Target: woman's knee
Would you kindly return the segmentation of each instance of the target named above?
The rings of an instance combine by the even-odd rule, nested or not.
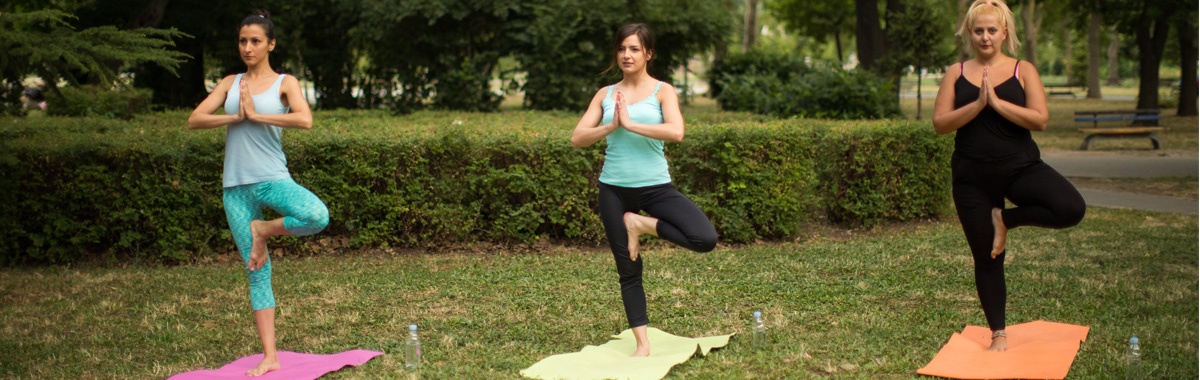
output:
[[[322,203],[318,203],[317,207],[313,207],[307,212],[290,215],[295,221],[293,226],[289,226],[288,230],[294,234],[300,236],[315,234],[324,230],[327,226],[330,219],[327,207]]]
[[[1064,204],[1058,212],[1062,219],[1062,227],[1071,227],[1080,223],[1086,214],[1086,204],[1081,198],[1077,201],[1074,201]]]

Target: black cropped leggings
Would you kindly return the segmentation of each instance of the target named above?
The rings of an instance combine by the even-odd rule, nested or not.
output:
[[[1022,226],[1034,226],[1059,229],[1074,226],[1082,220],[1086,207],[1083,197],[1065,178],[1039,159],[1035,151],[1022,158],[1001,162],[983,162],[955,157],[952,161],[952,185],[953,197],[960,221],[974,259],[975,278],[978,295],[991,331],[1005,329],[1006,286],[1004,276],[1004,252],[993,259],[991,255],[995,233],[991,217],[991,208],[1004,208],[1004,199],[1007,198],[1018,207],[1003,210],[1002,215],[1005,226],[1010,229]]]
[[[707,252],[713,250],[717,241],[717,234],[712,224],[698,206],[684,196],[671,183],[635,188],[614,186],[601,183],[599,187],[599,211],[609,244],[616,263],[622,299],[630,328],[649,324],[646,309],[646,298],[642,282],[643,260],[641,255],[637,261],[630,260],[627,244],[628,236],[624,221],[624,213],[644,211],[651,216],[659,219],[656,229],[659,237],[692,251]]]

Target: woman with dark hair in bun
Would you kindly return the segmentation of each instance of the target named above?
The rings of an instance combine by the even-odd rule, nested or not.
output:
[[[249,274],[251,307],[265,356],[256,367],[245,373],[250,376],[258,376],[281,367],[275,348],[274,298],[271,282],[272,269],[266,244],[268,237],[282,235],[310,235],[323,231],[329,220],[327,207],[315,194],[292,181],[280,141],[283,129],[311,129],[313,116],[296,78],[274,72],[269,63],[269,54],[275,47],[274,26],[267,11],[256,11],[244,19],[238,29],[238,52],[247,68],[245,73],[225,77],[188,118],[188,129],[209,129],[227,126],[223,178],[223,201],[229,226]],[[262,207],[270,207],[283,216],[272,220],[263,220]],[[226,112],[221,115],[215,114],[222,105]]]
[[[672,185],[663,148],[664,141],[680,142],[684,135],[684,123],[674,87],[650,76],[648,70],[654,55],[654,40],[647,26],[641,23],[626,25],[618,30],[614,39],[612,67],[619,67],[623,75],[622,80],[597,92],[573,132],[570,143],[577,148],[587,146],[604,139],[607,145],[603,167],[599,177],[599,212],[617,267],[622,298],[628,323],[636,339],[636,348],[632,356],[648,356],[646,296],[642,284],[643,260],[639,260],[639,236],[648,234],[659,237],[693,251],[710,252],[717,243],[717,233],[704,213]]]

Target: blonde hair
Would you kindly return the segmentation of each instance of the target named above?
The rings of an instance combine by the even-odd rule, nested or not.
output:
[[[1017,38],[1013,14],[1011,10],[1003,0],[977,0],[972,3],[963,20],[962,24],[956,34],[962,44],[963,50],[969,52],[973,55],[976,54],[970,37],[974,22],[979,16],[987,14],[996,16],[1002,25],[1007,31],[1005,40],[1001,48],[1015,55],[1020,44]]]

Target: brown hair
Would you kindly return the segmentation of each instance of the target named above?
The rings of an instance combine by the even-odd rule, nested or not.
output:
[[[642,45],[643,51],[652,57],[655,50],[653,36],[646,24],[642,23],[628,24],[618,29],[614,37],[611,53],[613,54],[611,64],[600,75],[605,75],[618,65],[618,61],[616,53],[620,48],[624,40],[631,35],[637,35]],[[651,62],[648,58],[646,66],[647,70],[651,68]]]
[[[239,33],[242,28],[251,25],[259,25],[264,31],[268,41],[275,40],[274,26],[267,11],[263,10],[253,10],[251,14],[245,17],[238,28]]]

